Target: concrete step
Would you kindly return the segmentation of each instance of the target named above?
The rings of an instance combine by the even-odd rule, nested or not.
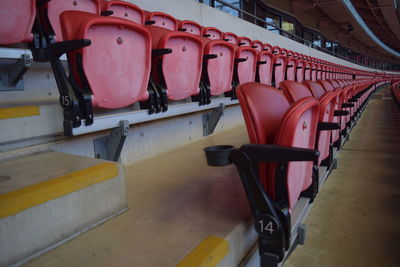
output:
[[[236,168],[232,166],[217,168],[207,166],[204,155],[203,148],[210,145],[227,144],[238,146],[248,142],[247,132],[244,126],[212,135],[202,140],[139,162],[126,167],[127,179],[127,196],[129,210],[123,214],[36,259],[29,262],[26,266],[181,266],[237,266],[256,241],[257,236],[253,228],[249,206]]]
[[[0,266],[21,263],[69,240],[97,224],[127,209],[126,192],[126,183],[123,167],[116,163],[55,152],[44,152],[6,161],[0,163]]]

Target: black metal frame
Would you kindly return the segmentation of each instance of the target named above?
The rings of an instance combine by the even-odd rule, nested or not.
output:
[[[318,150],[271,145],[262,145],[246,144],[237,149],[231,146],[216,146],[205,148],[208,166],[224,166],[232,164],[236,165],[250,205],[252,213],[255,219],[255,229],[259,237],[259,250],[262,267],[278,266],[283,260],[287,251],[289,251],[291,244],[291,220],[287,200],[286,183],[288,163],[292,161],[317,161],[319,154]],[[275,192],[278,194],[273,201],[265,191],[259,180],[258,171],[258,165],[262,162],[270,162],[277,163],[276,174],[276,181],[280,181],[276,186]],[[317,192],[313,192],[319,186],[313,182],[309,190],[314,197]]]

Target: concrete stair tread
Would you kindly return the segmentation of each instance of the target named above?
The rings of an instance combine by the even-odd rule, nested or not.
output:
[[[244,126],[210,136],[202,140],[126,167],[127,177],[128,211],[123,214],[56,249],[28,263],[28,266],[76,265],[81,266],[172,266],[194,266],[205,261],[210,261],[221,266],[233,266],[238,264],[257,239],[253,229],[250,212],[240,179],[234,166],[215,168],[207,166],[202,149],[207,146],[221,144],[229,144],[238,146],[249,141]]]
[[[124,172],[120,164],[56,152],[44,152],[10,160],[0,163],[0,223],[0,266],[23,262],[47,249],[58,245],[98,223],[126,209],[126,193]]]
[[[84,169],[106,162],[101,160],[90,158],[77,156],[58,152],[45,152],[22,157],[16,159],[0,162],[1,176],[5,176],[4,181],[0,183],[0,195],[9,192],[17,190],[27,186],[47,181],[56,178]]]

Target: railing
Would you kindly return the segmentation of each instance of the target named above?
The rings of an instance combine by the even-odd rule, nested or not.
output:
[[[237,7],[233,5],[222,0],[214,0],[215,3],[220,3],[222,7],[225,6],[237,11],[239,15],[239,17],[243,19],[243,14],[254,19],[253,23],[261,27],[259,24],[261,23],[264,28],[271,27],[276,29],[280,34],[293,40],[323,52],[342,59],[362,66],[376,68],[384,70],[396,70],[393,68],[393,64],[389,63],[392,67],[384,68],[385,67],[376,66],[379,64],[365,64],[367,63],[357,61],[353,59],[348,55],[344,56],[338,53],[336,53],[312,42],[292,33],[285,30],[273,24],[266,22],[265,19],[260,18],[253,14],[247,11]],[[362,60],[365,61],[372,61],[370,60]],[[388,63],[384,63],[385,66]],[[368,58],[372,59],[371,57]],[[366,55],[361,55],[364,56]]]

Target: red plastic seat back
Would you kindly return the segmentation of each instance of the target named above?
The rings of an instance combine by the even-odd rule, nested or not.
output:
[[[178,23],[176,19],[172,16],[168,14],[161,12],[145,12],[146,14],[146,21],[151,21],[155,23],[151,25],[154,26],[166,29],[172,31],[176,31],[178,27]]]
[[[159,82],[164,82],[167,89],[167,95],[169,100],[182,100],[188,97],[196,95],[199,93],[199,85],[203,61],[203,53],[204,45],[200,37],[188,33],[177,31],[171,31],[159,27],[149,26],[147,28],[150,32],[153,44],[153,49],[172,49],[172,53],[161,56],[153,59],[152,76]],[[159,77],[160,72],[162,73],[163,77]],[[160,59],[162,63],[160,67],[159,65]]]
[[[47,10],[47,15],[50,23],[55,35],[57,41],[63,41],[60,23],[60,16],[62,12],[67,11],[81,11],[95,14],[100,15],[101,10],[102,6],[102,2],[99,0],[83,0],[77,1],[55,0],[50,0],[44,8],[44,10]]]
[[[264,51],[268,51],[272,53],[272,46],[270,44],[264,43],[263,45],[263,49]]]
[[[256,81],[255,80],[256,71],[257,57],[257,51],[250,47],[246,46],[242,47],[239,47],[236,51],[236,58],[245,59],[246,59],[246,61],[237,63],[237,76],[239,84]]]
[[[340,84],[335,80],[331,80],[333,79],[329,80],[329,81],[335,89],[337,88],[341,88]]]
[[[222,32],[218,29],[214,27],[204,27],[203,30],[203,36],[208,38],[212,40],[221,40],[222,38]]]
[[[250,38],[243,36],[241,37],[239,37],[238,41],[238,45],[240,46],[247,47],[251,47],[252,45],[252,40]]]
[[[286,80],[295,81],[296,79],[296,73],[297,63],[297,59],[291,56],[292,57],[288,57],[286,61]]]
[[[234,45],[225,41],[221,40],[211,40],[205,45],[204,52],[206,54],[212,54],[217,55],[217,58],[209,60],[207,63],[207,72],[210,84],[211,95],[216,96],[222,95],[225,92],[229,92],[232,88],[232,80],[234,68],[235,49]]]
[[[298,61],[297,59],[296,74],[296,81],[301,82],[304,80],[305,63],[305,61],[301,59],[299,59]]]
[[[321,78],[317,80],[325,80],[327,76],[327,66],[323,65],[322,68]]]
[[[64,40],[87,39],[91,40],[91,45],[87,47],[71,52],[68,58],[72,73],[81,86],[87,83],[93,93],[92,98],[92,102],[93,106],[109,109],[119,108],[127,106],[139,101],[147,100],[148,96],[147,89],[151,65],[151,40],[149,32],[141,25],[126,20],[113,17],[105,17],[89,13],[76,11],[67,11],[62,13],[60,18]],[[78,57],[82,58],[81,72]],[[84,75],[85,79],[80,79]]]
[[[258,81],[262,83],[267,85],[271,85],[272,78],[273,64],[274,56],[268,51],[264,51],[259,53],[258,54],[258,61],[259,63],[257,67]]]
[[[282,82],[280,87],[290,103],[293,103],[303,98],[308,97],[313,97],[312,91],[305,84],[311,84],[316,87],[320,86],[316,83],[312,81],[304,81],[303,84],[297,82],[289,81]],[[319,98],[320,102],[320,113],[318,121],[323,122],[332,122],[336,99],[336,95],[330,91],[329,93],[325,93]],[[318,138],[317,147],[320,152],[320,156],[318,161],[318,165],[325,159],[329,156],[329,147],[330,143],[331,131],[320,131]]]
[[[263,51],[263,44],[262,42],[258,40],[254,40],[251,45],[253,49],[254,47],[254,49],[259,52]]]
[[[280,83],[285,80],[286,66],[286,56],[282,55],[275,55],[274,58],[274,70],[275,83],[275,87],[279,88]]]
[[[183,20],[185,21],[180,21],[178,24],[178,28],[179,30],[183,30],[187,33],[193,34],[198,36],[202,36],[202,26],[199,24],[193,21],[187,20]]]
[[[305,61],[304,68],[304,80],[311,80],[312,66],[311,62],[309,61]]]
[[[290,103],[292,104],[297,101],[305,97],[313,97],[312,93],[310,91],[306,86],[301,83],[293,81],[284,81],[280,83],[280,88],[289,102]]]
[[[331,83],[327,80],[319,80],[321,81],[317,81],[321,84],[325,90],[326,91],[334,91],[334,88]]]
[[[272,49],[272,54],[276,55],[280,54],[281,48],[278,46],[273,46]]]
[[[311,63],[311,79],[312,81],[316,81],[317,79],[317,64],[315,63]]]
[[[323,73],[322,69],[322,65],[321,64],[317,64],[317,73],[316,80],[321,80],[322,78],[322,71]]]
[[[315,144],[315,136],[319,109],[318,102],[311,98],[304,98],[291,106],[289,104],[282,92],[275,88],[265,85],[257,83],[248,83],[238,87],[238,97],[244,117],[251,144],[271,144],[287,146],[308,148],[313,149]],[[288,205],[290,209],[296,204],[301,192],[308,188],[312,182],[312,162],[290,162],[288,165],[287,186],[288,198]],[[259,170],[260,179],[265,188],[267,193],[273,198],[275,197],[275,172],[276,164],[269,164],[261,163]]]
[[[321,99],[321,98],[326,92],[322,85],[320,83],[313,81],[309,81],[303,81],[303,85],[304,83],[310,90],[313,95],[316,99]]]
[[[0,23],[0,44],[13,44],[21,42],[28,42],[32,41],[32,28],[36,13],[36,0],[1,0]]]
[[[105,11],[111,11],[114,13],[110,16],[126,19],[144,26],[145,18],[146,20],[144,11],[137,6],[129,2],[113,0],[113,1],[105,1],[102,10]]]
[[[224,40],[235,45],[237,45],[239,37],[235,34],[230,32],[225,32],[224,34],[223,32],[222,39]]]

